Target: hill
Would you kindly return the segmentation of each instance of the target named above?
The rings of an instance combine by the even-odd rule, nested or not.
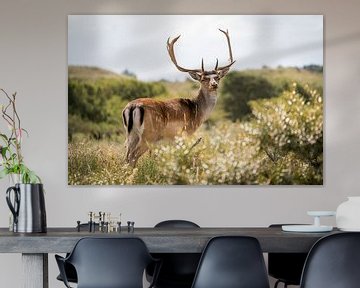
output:
[[[306,69],[294,67],[280,67],[275,69],[267,68],[266,67],[261,69],[250,69],[242,71],[239,71],[240,74],[258,77],[263,77],[274,85],[277,86],[283,86],[285,83],[294,82],[304,85],[307,84],[311,86],[319,88],[322,87],[323,77],[323,72],[317,72]]]
[[[71,79],[93,80],[108,78],[115,78],[113,79],[119,78],[117,79],[131,78],[131,77],[121,74],[121,75],[114,72],[97,67],[89,66],[77,66],[72,65],[68,66],[68,78]]]

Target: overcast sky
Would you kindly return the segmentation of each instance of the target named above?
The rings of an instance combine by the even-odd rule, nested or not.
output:
[[[167,38],[182,35],[176,44],[175,49],[177,60],[180,65],[187,68],[200,68],[202,56],[208,70],[212,70],[218,57],[220,66],[228,63],[228,50],[225,36],[217,28],[228,29],[230,34],[236,69],[259,68],[265,65],[272,67],[283,66],[302,66],[310,64],[323,65],[323,15],[318,15],[69,15],[68,20],[68,65],[77,65],[96,66],[120,73],[127,69],[136,74],[140,80],[157,80],[161,79],[176,80],[181,80],[188,75],[177,70],[171,62],[167,53],[166,44]]]

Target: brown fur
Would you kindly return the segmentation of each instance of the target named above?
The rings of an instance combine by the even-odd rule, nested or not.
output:
[[[184,134],[189,135],[194,133],[208,117],[216,102],[216,91],[217,87],[209,87],[209,80],[205,79],[201,81],[201,88],[196,98],[188,99],[178,98],[164,101],[156,100],[149,98],[140,98],[132,101],[127,104],[123,111],[123,120],[124,126],[127,131],[127,135],[126,148],[127,146],[126,160],[131,163],[135,164],[139,157],[148,150],[148,144],[153,143],[165,139],[173,139],[175,136]],[[141,107],[144,111],[143,119],[142,123],[134,121],[132,113]],[[125,112],[130,113],[129,119],[126,119]],[[133,126],[129,128],[129,122]]]
[[[140,98],[132,101],[127,104],[122,113],[124,126],[127,134],[126,143],[127,150],[126,155],[126,161],[132,165],[135,165],[140,156],[148,150],[148,145],[163,139],[172,139],[177,135],[185,134],[189,135],[194,133],[209,116],[215,106],[217,98],[217,89],[219,84],[219,80],[226,75],[230,68],[234,63],[231,48],[229,35],[228,31],[220,30],[225,35],[227,39],[230,58],[230,64],[218,68],[218,61],[216,62],[215,69],[211,71],[204,71],[204,62],[202,61],[202,69],[187,69],[178,65],[174,51],[174,45],[180,36],[176,37],[171,42],[168,38],[167,47],[170,58],[178,70],[182,72],[187,72],[195,80],[200,82],[201,86],[197,97],[190,99],[184,99],[180,98],[163,101],[156,100],[148,98]]]

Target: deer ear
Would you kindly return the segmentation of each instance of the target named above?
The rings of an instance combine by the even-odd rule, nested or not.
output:
[[[189,73],[188,71],[189,74],[192,78],[193,79],[197,81],[200,81],[202,76],[201,73],[197,72],[190,71]]]
[[[218,71],[218,74],[220,78],[223,78],[229,71],[230,67],[229,67],[222,69]]]

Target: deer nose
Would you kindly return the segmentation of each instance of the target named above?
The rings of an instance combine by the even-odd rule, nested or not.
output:
[[[218,83],[217,82],[214,82],[210,83],[210,84],[212,88],[217,88],[218,87]]]

